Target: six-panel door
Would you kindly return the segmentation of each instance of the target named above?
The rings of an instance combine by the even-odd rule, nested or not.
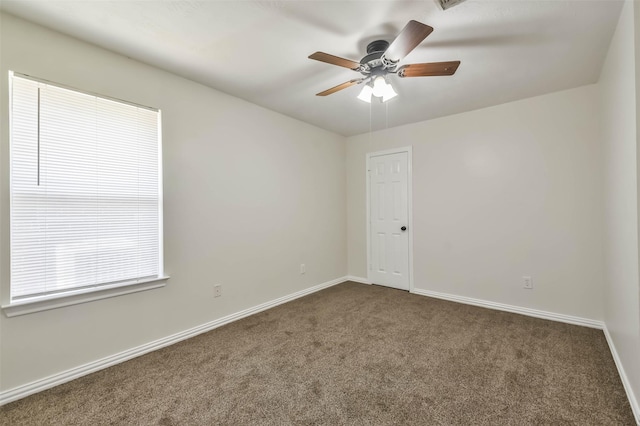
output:
[[[369,278],[375,284],[379,284],[409,291],[409,255],[408,206],[408,152],[402,152],[386,155],[372,156],[369,163],[370,183],[370,220],[371,268],[369,272]]]

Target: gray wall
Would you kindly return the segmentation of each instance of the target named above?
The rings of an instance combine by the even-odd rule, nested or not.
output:
[[[365,154],[396,146],[413,145],[413,190],[414,288],[602,321],[602,189],[597,86],[591,85],[457,115],[347,138],[348,232],[349,274],[366,278],[366,227]],[[522,289],[523,275],[533,276],[534,290]]]
[[[163,115],[165,271],[172,277],[163,288],[27,315],[0,319],[1,390],[7,390],[99,359],[346,275],[345,138],[262,108],[195,83],[5,14],[1,22],[1,76],[12,70],[93,92],[159,108]],[[7,110],[3,108],[1,143],[1,279],[0,298],[8,303],[9,265],[8,223],[9,219],[9,139]],[[2,106],[8,105],[7,79],[2,77]],[[223,284],[223,297],[213,299],[213,284]],[[298,273],[301,262],[307,265],[306,275]]]
[[[606,326],[634,393],[637,413],[640,390],[640,296],[638,250],[638,156],[639,134],[637,130],[639,123],[638,73],[640,66],[640,46],[634,41],[634,32],[640,32],[640,5],[628,1],[624,7],[599,82],[601,92],[604,177],[605,270],[604,309]],[[636,9],[634,25],[634,8]]]

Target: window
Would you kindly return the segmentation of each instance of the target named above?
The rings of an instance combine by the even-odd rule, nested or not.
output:
[[[20,304],[145,283],[163,278],[162,243],[162,209],[160,111],[145,107],[80,92],[11,72],[11,129],[11,263],[10,304]]]

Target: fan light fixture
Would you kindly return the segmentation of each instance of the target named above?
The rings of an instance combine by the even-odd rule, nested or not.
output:
[[[374,96],[380,98],[382,98],[382,102],[385,102],[397,96],[397,94],[391,85],[392,84],[387,83],[384,76],[377,76],[373,82],[373,87],[370,83],[366,83],[362,90],[358,96],[358,99],[371,104],[371,97]]]

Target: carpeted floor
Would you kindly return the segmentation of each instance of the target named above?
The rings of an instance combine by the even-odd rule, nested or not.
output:
[[[433,299],[383,287],[344,283],[264,312],[163,349],[4,406],[0,411],[0,425],[136,424],[277,425],[295,424],[414,425],[631,425],[636,424],[602,331]]]

